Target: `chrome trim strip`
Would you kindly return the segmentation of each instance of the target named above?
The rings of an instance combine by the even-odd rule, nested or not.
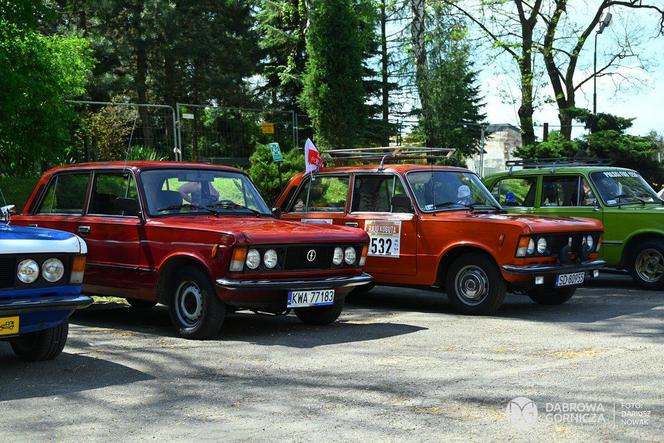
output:
[[[595,261],[577,264],[556,264],[534,265],[503,265],[502,269],[506,272],[514,274],[528,275],[537,273],[542,274],[554,274],[596,270],[606,265],[606,261],[602,260],[593,260]]]
[[[279,280],[233,280],[221,278],[216,280],[217,286],[228,290],[288,290],[311,289],[334,288],[343,288],[364,285],[373,282],[373,277],[366,273],[360,275],[348,277],[334,277],[319,279]]]
[[[129,270],[143,272],[156,272],[156,268],[145,268],[127,265],[120,265],[100,263],[90,262],[86,262],[86,266],[98,267],[118,269]]]

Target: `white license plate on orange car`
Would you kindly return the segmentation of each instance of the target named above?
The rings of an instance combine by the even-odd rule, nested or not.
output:
[[[577,285],[583,284],[585,279],[585,272],[576,272],[578,273],[561,274],[556,276],[555,286],[558,287]]]
[[[318,290],[288,291],[288,300],[287,307],[290,308],[309,307],[333,305],[335,292],[334,289],[322,289]]]

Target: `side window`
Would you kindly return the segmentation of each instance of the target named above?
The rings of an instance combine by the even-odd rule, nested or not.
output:
[[[355,175],[352,205],[351,211],[356,212],[379,212],[408,213],[412,212],[412,206],[400,180],[394,175]]]
[[[502,206],[533,207],[535,202],[536,182],[536,177],[519,178],[512,177],[502,179],[495,184],[492,189],[492,193]]]
[[[593,206],[596,202],[594,194],[585,179],[579,176],[560,176],[556,177],[544,177],[543,181],[541,206],[560,206],[564,207],[587,206]]]
[[[349,181],[349,176],[322,176],[318,175],[311,178],[302,186],[297,194],[291,207],[291,212],[342,212],[345,210]]]
[[[60,174],[55,176],[51,181],[44,197],[36,213],[39,214],[55,214],[82,215],[89,178],[89,173],[80,173],[78,174]]]
[[[95,176],[88,213],[96,215],[110,215],[125,216],[136,215],[127,213],[118,203],[118,199],[129,200],[133,200],[138,208],[138,201],[137,192],[133,177],[129,172],[111,172],[107,173],[96,173]]]
[[[581,184],[579,198],[579,206],[593,206],[593,207],[597,205],[597,199],[588,182],[585,178],[581,177]]]

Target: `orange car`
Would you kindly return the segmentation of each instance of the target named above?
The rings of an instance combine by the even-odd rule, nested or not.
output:
[[[325,168],[315,175],[298,174],[291,179],[275,205],[283,218],[311,223],[325,223],[357,227],[365,230],[370,235],[370,245],[365,270],[374,276],[376,284],[444,288],[456,310],[471,314],[489,314],[500,308],[507,291],[524,292],[536,302],[543,304],[560,304],[570,299],[579,285],[583,284],[587,277],[596,278],[605,261],[597,259],[603,232],[603,225],[597,220],[565,217],[542,217],[506,214],[475,174],[463,168],[409,164],[382,165],[358,166]]]

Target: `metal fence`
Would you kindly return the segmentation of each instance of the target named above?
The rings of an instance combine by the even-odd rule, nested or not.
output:
[[[306,139],[314,137],[313,124],[307,115],[285,110],[209,106],[178,103],[174,108],[168,105],[88,101],[70,101],[77,116],[70,128],[71,144],[69,160],[74,162],[134,159],[152,159],[197,161],[240,166],[246,166],[257,145],[278,142],[284,152],[296,147],[302,148]],[[358,144],[369,146],[401,145],[404,133],[412,126],[406,119],[390,120],[388,124],[379,119],[369,119],[364,133],[359,136]]]
[[[133,157],[179,160],[176,127],[176,116],[174,108],[167,105],[88,101],[69,101],[77,116],[70,128],[71,144],[69,155],[71,160],[77,162],[86,161],[121,160]]]
[[[178,145],[181,150],[183,160],[200,161],[245,166],[249,164],[249,158],[258,144],[278,142],[284,151],[298,145],[297,115],[291,111],[206,106],[191,104],[176,104],[176,115],[178,123]]]

